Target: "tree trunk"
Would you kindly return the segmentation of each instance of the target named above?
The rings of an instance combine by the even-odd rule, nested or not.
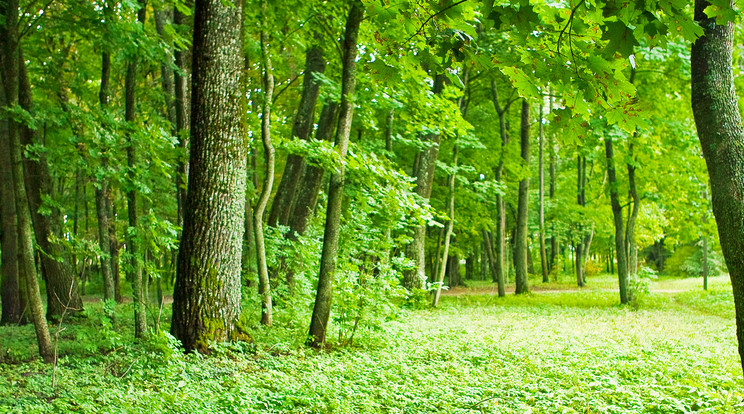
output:
[[[543,155],[544,139],[543,110],[543,101],[541,101],[539,111],[539,168],[539,229],[540,257],[543,283],[549,283],[549,274],[546,248],[545,225],[545,204],[544,171],[544,159]]]
[[[21,302],[21,298],[18,263],[18,234],[16,204],[10,200],[15,200],[15,194],[13,186],[13,177],[9,136],[9,127],[7,118],[3,118],[0,122],[0,199],[4,200],[0,210],[2,229],[0,235],[0,250],[2,254],[0,261],[2,283],[0,287],[0,298],[2,306],[0,325],[15,325],[20,323],[24,312]],[[6,99],[4,87],[0,87],[0,108],[8,104]],[[0,67],[4,60],[0,55]],[[4,42],[0,39],[0,46],[4,46]],[[1,80],[6,73],[0,73]]]
[[[308,345],[315,348],[324,347],[332,303],[333,285],[338,248],[344,180],[344,168],[342,164],[337,171],[333,172],[330,179],[323,246],[320,263],[317,292],[309,332]],[[344,36],[341,107],[336,134],[335,143],[336,150],[343,160],[346,156],[354,108],[354,96],[356,84],[356,72],[357,40],[360,24],[364,13],[363,5],[358,1],[354,1],[350,9]]]
[[[628,281],[626,247],[625,244],[624,223],[622,215],[622,208],[619,201],[618,188],[615,169],[612,139],[606,136],[604,140],[605,145],[608,179],[615,231],[615,252],[617,260],[617,267],[620,297],[621,304],[625,304],[629,303]]]
[[[125,136],[128,172],[127,177],[129,188],[126,195],[127,199],[128,221],[129,229],[126,233],[126,244],[130,259],[130,267],[127,278],[132,281],[135,324],[135,338],[141,338],[147,335],[147,331],[145,307],[145,299],[143,295],[143,275],[141,262],[139,241],[135,235],[138,230],[138,221],[137,204],[138,196],[135,183],[137,179],[137,160],[136,145],[131,130],[127,130]],[[129,128],[134,128],[135,114],[135,92],[137,68],[137,57],[133,56],[127,66],[125,85],[125,121],[129,124]],[[138,5],[137,20],[142,26],[145,22],[146,10],[145,3],[141,0]]]
[[[442,262],[440,271],[437,282],[437,289],[435,293],[432,305],[435,307],[438,306],[439,300],[441,293],[441,288],[444,280],[445,270],[445,264],[449,254],[450,241],[453,231],[455,208],[454,210],[455,198],[455,183],[456,175],[454,171],[449,177],[449,199],[448,203],[449,211],[448,210],[449,219],[447,224],[446,233],[444,237],[444,244],[442,256]],[[457,146],[455,145],[453,149],[453,166],[456,170],[458,161],[457,156]],[[452,279],[450,279],[450,285],[452,285]]]
[[[389,109],[387,114],[385,134],[385,141],[386,151],[390,152],[389,156],[393,155],[392,150],[393,152],[393,131],[395,115],[394,114],[394,109]]]
[[[506,277],[505,272],[508,273],[508,269],[505,264],[506,260],[506,216],[504,195],[497,194],[496,199],[497,211],[495,239],[493,242],[495,251],[494,255],[495,263],[495,267],[492,266],[494,282],[499,283],[499,295],[502,296],[502,288],[505,282]],[[495,180],[501,183],[503,180],[506,150],[509,140],[506,124],[506,114],[510,106],[513,101],[508,101],[501,106],[495,81],[491,81],[491,95],[492,101],[499,118],[499,130],[501,142],[500,159],[495,171]]]
[[[266,14],[266,0],[262,0],[261,5],[262,23],[263,27],[260,34],[262,67],[264,72],[262,78],[264,99],[263,104],[261,122],[261,135],[264,149],[265,169],[263,188],[254,212],[254,230],[256,250],[257,267],[259,279],[259,293],[261,297],[261,324],[268,326],[273,325],[272,306],[272,299],[266,257],[266,252],[263,229],[263,216],[273,187],[275,152],[271,140],[271,114],[274,85],[273,71],[268,49],[268,39],[265,30],[268,25]]]
[[[177,209],[177,225],[183,229],[183,221],[185,204],[185,200],[187,193],[187,183],[189,172],[189,163],[187,150],[189,145],[189,133],[190,117],[188,97],[189,93],[188,81],[189,79],[186,55],[188,51],[177,48],[174,51],[174,56],[175,64],[178,70],[174,71],[174,90],[175,98],[176,130],[178,138],[178,146],[181,152],[177,164],[176,185]],[[184,25],[186,22],[186,17],[175,7],[173,14],[173,21],[174,25]]]
[[[47,312],[46,317],[50,320],[56,320],[65,312],[71,315],[82,310],[83,306],[78,287],[68,261],[61,246],[57,243],[52,242],[56,236],[60,236],[62,219],[60,210],[53,206],[48,206],[51,214],[44,214],[40,212],[43,198],[47,197],[53,199],[52,181],[46,156],[42,151],[37,160],[24,158],[24,165],[25,181],[36,243],[38,243],[42,274],[46,282],[47,304]],[[19,44],[18,54],[19,58],[19,105],[27,111],[33,112],[32,94],[22,51]],[[34,144],[40,144],[35,132],[26,125],[19,125],[19,131],[21,143],[24,147]]]
[[[416,193],[424,199],[428,201],[431,194],[435,167],[439,149],[439,142],[440,138],[439,134],[431,134],[425,137],[425,140],[430,146],[421,150],[417,157],[417,161],[415,164],[412,175],[416,177]],[[412,258],[415,264],[415,271],[406,272],[404,276],[403,285],[408,289],[420,289],[424,287],[427,279],[425,267],[426,265],[426,255],[425,251],[426,233],[427,227],[425,223],[415,227],[413,236],[413,240],[408,250],[408,256]],[[444,84],[444,75],[435,75],[433,85],[433,94],[441,94]]]
[[[519,182],[518,206],[516,230],[515,251],[515,268],[516,294],[528,293],[528,249],[527,242],[528,234],[528,207],[529,185],[529,174]],[[525,98],[522,103],[521,116],[521,155],[525,167],[529,170],[529,104]]]
[[[627,220],[626,235],[628,269],[629,277],[634,277],[637,272],[637,264],[638,250],[635,235],[636,220],[640,210],[640,198],[637,193],[635,177],[635,172],[636,168],[633,164],[635,161],[633,151],[633,142],[629,146],[629,157],[631,161],[627,163],[629,186],[629,194],[632,204],[632,209]],[[634,137],[638,134],[636,133]]]
[[[731,277],[736,314],[738,347],[744,369],[744,132],[738,106],[732,67],[732,59],[734,35],[734,23],[730,22],[722,26],[715,23],[715,18],[708,18],[704,11],[710,4],[704,0],[695,0],[695,20],[701,25],[704,34],[692,46],[691,59],[692,81],[692,106],[698,134],[706,161],[710,178],[713,210],[718,226],[722,250]]]
[[[98,230],[99,246],[102,256],[99,260],[104,289],[104,300],[115,300],[116,296],[115,287],[111,264],[111,241],[109,232],[110,228],[109,218],[110,196],[108,183],[108,179],[105,174],[107,167],[107,148],[101,148],[102,159],[100,167],[103,172],[98,180],[95,192],[96,211],[98,222]],[[110,55],[106,52],[102,52],[102,61],[101,84],[99,92],[99,103],[103,111],[107,111],[109,96],[110,64]]]
[[[244,221],[246,166],[245,96],[243,92],[243,14],[241,6],[235,7],[220,0],[203,0],[196,3],[193,51],[193,75],[190,166],[183,232],[179,253],[173,305],[172,334],[181,341],[187,352],[196,349],[206,353],[210,341],[224,341],[232,338],[240,311],[241,288],[240,277],[240,266]]]
[[[20,126],[12,117],[8,122],[8,134],[4,137],[8,140],[5,147],[10,148],[10,155],[12,166],[12,182],[15,198],[17,223],[19,255],[19,270],[25,282],[30,314],[34,325],[40,354],[45,362],[53,362],[54,357],[50,335],[44,313],[34,261],[33,240],[31,214],[24,181],[24,164],[20,139]],[[19,34],[18,30],[19,22],[18,13],[19,5],[17,0],[9,0],[0,5],[6,7],[2,11],[5,16],[5,32],[0,38],[4,37],[3,79],[7,104],[10,108],[19,104],[19,77],[20,55]]]
[[[320,88],[320,82],[315,78],[315,74],[320,74],[324,73],[326,65],[322,47],[318,45],[313,45],[307,50],[303,84],[303,90],[292,130],[292,137],[302,140],[308,140],[313,130],[314,112]],[[269,216],[269,226],[285,225],[289,223],[292,205],[304,165],[303,156],[295,154],[288,154],[286,165],[273,202]]]
[[[585,204],[586,161],[586,158],[579,154],[577,158],[577,203],[581,212],[580,219],[581,220],[578,224],[578,235],[575,247],[575,255],[574,259],[577,284],[578,287],[584,287],[584,235],[583,216]]]

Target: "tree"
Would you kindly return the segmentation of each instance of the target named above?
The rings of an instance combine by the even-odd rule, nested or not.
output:
[[[738,348],[744,370],[744,133],[735,90],[732,63],[734,32],[734,22],[718,24],[715,17],[708,17],[704,10],[711,5],[705,0],[695,0],[695,19],[703,29],[703,35],[693,43],[691,53],[691,102],[698,134],[710,177],[713,210],[718,226],[721,245],[732,283],[736,315]],[[733,7],[733,1],[728,5]]]
[[[529,177],[528,175],[520,179],[516,230],[515,255],[515,268],[516,294],[528,293],[528,273],[527,264],[529,251],[527,243],[528,231],[528,215]],[[529,135],[530,131],[529,120],[529,104],[526,98],[522,101],[521,116],[521,130],[520,134],[521,144],[521,156],[523,160],[525,168],[529,171]]]
[[[331,175],[329,186],[325,228],[318,280],[317,292],[310,325],[308,343],[312,347],[319,348],[325,345],[328,321],[330,316],[333,293],[333,283],[335,274],[341,219],[341,208],[344,186],[344,166],[342,165]],[[342,91],[339,117],[335,140],[335,149],[342,159],[346,157],[354,109],[354,96],[356,84],[356,72],[357,40],[360,24],[365,10],[360,1],[354,1],[351,6],[347,20],[344,38],[343,57]]]
[[[193,54],[193,78],[191,112],[191,138],[190,165],[183,231],[179,254],[173,306],[172,334],[181,341],[186,350],[206,351],[210,341],[225,341],[233,336],[240,311],[240,271],[242,239],[244,224],[246,180],[246,150],[245,99],[242,86],[243,61],[242,8],[219,0],[199,0],[195,3]]]

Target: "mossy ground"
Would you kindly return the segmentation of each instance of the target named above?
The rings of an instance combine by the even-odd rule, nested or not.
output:
[[[402,312],[379,329],[359,332],[354,348],[338,347],[323,353],[304,348],[305,320],[269,329],[251,328],[252,342],[213,347],[212,356],[182,355],[168,335],[160,335],[146,343],[131,342],[131,305],[117,306],[114,321],[100,305],[88,305],[87,317],[66,322],[60,343],[61,359],[53,377],[52,367],[36,361],[31,327],[0,327],[0,413],[66,412],[133,413],[459,413],[744,413],[744,386],[736,345],[731,290],[726,278],[713,278],[709,292],[702,292],[699,279],[668,279],[652,282],[652,293],[640,296],[636,307],[620,307],[611,276],[591,278],[589,288],[578,291],[568,283],[554,283],[526,296],[499,298],[483,292],[480,282],[457,296],[445,296],[439,309]],[[166,309],[162,327],[168,327]]]

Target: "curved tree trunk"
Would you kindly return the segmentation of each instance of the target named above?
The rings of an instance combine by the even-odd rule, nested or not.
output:
[[[221,0],[203,0],[196,3],[193,51],[193,92],[192,96],[190,168],[183,231],[179,253],[173,307],[172,334],[181,341],[188,352],[194,349],[206,352],[210,341],[224,341],[232,338],[240,311],[241,288],[240,269],[246,186],[245,103],[242,80],[243,68],[242,5],[232,6]]]
[[[528,232],[528,217],[529,175],[520,181],[519,188],[515,248],[515,275],[516,287],[515,294],[528,293],[528,248],[527,244]],[[522,103],[521,116],[521,156],[526,167],[529,168],[529,104],[525,98]]]
[[[274,78],[268,48],[268,41],[265,28],[268,24],[266,16],[266,0],[262,0],[261,9],[264,29],[260,33],[261,53],[262,64],[264,72],[262,77],[264,98],[261,122],[261,135],[264,149],[265,167],[265,173],[262,191],[254,211],[253,220],[256,250],[257,265],[259,280],[259,293],[261,297],[261,324],[271,326],[273,322],[272,311],[272,299],[266,257],[263,229],[263,216],[273,187],[275,152],[271,140],[271,114],[274,85]]]
[[[342,164],[337,171],[332,174],[330,179],[323,246],[320,263],[317,292],[309,332],[308,345],[317,348],[324,346],[331,309],[335,268],[337,256],[341,215],[341,208],[344,184],[344,168]],[[335,146],[342,159],[346,157],[354,108],[354,96],[356,84],[356,72],[357,40],[360,24],[364,13],[363,5],[358,1],[354,1],[349,12],[344,39],[344,46],[341,105],[335,141]]]
[[[695,19],[702,27],[705,33],[693,44],[691,55],[692,83],[692,107],[699,137],[710,176],[713,210],[718,226],[721,245],[732,283],[736,314],[738,347],[744,369],[744,132],[738,106],[732,68],[732,59],[734,35],[734,23],[717,25],[714,18],[708,18],[703,10],[710,4],[703,0],[695,0]]]

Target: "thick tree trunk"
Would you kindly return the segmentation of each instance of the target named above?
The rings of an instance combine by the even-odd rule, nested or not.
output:
[[[246,166],[245,98],[242,80],[243,68],[242,3],[235,7],[220,0],[204,0],[196,2],[193,50],[193,80],[190,165],[183,234],[179,251],[173,306],[172,334],[181,341],[188,352],[194,349],[206,352],[210,341],[224,341],[232,338],[240,311],[241,288],[240,277],[240,266],[244,221]]]
[[[307,141],[312,134],[315,108],[320,88],[320,82],[315,78],[315,74],[320,74],[324,73],[326,65],[322,47],[318,45],[313,45],[307,50],[302,93],[292,129],[292,137]],[[302,156],[295,154],[288,154],[285,168],[272,205],[268,223],[273,226],[289,224],[292,205],[305,163]]]
[[[699,137],[710,176],[713,210],[718,226],[721,245],[732,283],[736,315],[739,354],[744,368],[744,131],[737,103],[738,99],[733,78],[732,59],[734,36],[734,23],[730,22],[722,26],[715,23],[715,18],[708,18],[704,12],[709,3],[703,0],[695,0],[695,20],[703,27],[704,34],[693,44],[691,55],[692,83],[692,107]]]
[[[263,72],[262,78],[264,99],[262,108],[261,127],[261,135],[264,149],[265,171],[263,188],[254,212],[253,223],[255,239],[257,266],[259,281],[259,293],[261,297],[261,324],[268,326],[273,325],[273,307],[266,256],[263,227],[263,215],[273,188],[275,153],[271,140],[271,114],[274,85],[273,71],[268,49],[268,40],[265,29],[268,24],[266,13],[266,0],[262,0],[261,5],[262,22],[263,28],[260,33],[261,53]]]
[[[619,201],[618,186],[616,176],[612,141],[610,137],[605,137],[604,141],[606,157],[608,180],[615,230],[615,252],[617,260],[617,267],[620,297],[621,304],[625,304],[629,303],[627,260],[625,241],[624,224],[622,214],[622,208]]]
[[[138,230],[138,219],[137,206],[138,196],[135,183],[137,179],[137,162],[136,144],[130,130],[125,135],[128,172],[127,179],[129,186],[126,196],[127,200],[128,220],[129,229],[126,233],[126,244],[130,259],[130,269],[127,278],[132,281],[135,324],[135,338],[141,338],[147,335],[145,300],[143,290],[143,276],[139,243],[135,235]],[[133,56],[127,66],[125,85],[125,121],[130,124],[128,128],[134,128],[133,124],[135,119],[135,92],[137,68],[137,57]],[[139,4],[139,9],[137,15],[137,20],[140,24],[145,25],[146,7],[142,0]]]
[[[430,146],[421,150],[417,157],[417,161],[414,166],[413,175],[416,179],[416,186],[415,190],[418,195],[428,201],[431,194],[436,162],[438,156],[440,135],[436,134],[431,134],[425,137],[425,140]],[[412,258],[415,264],[415,271],[407,272],[404,276],[403,285],[409,289],[420,289],[424,287],[427,279],[426,272],[426,255],[425,250],[426,234],[427,228],[426,224],[421,224],[414,228],[413,240],[408,249],[408,256]],[[441,94],[444,84],[444,75],[435,75],[433,85],[433,94]]]
[[[528,240],[528,217],[529,175],[520,181],[519,186],[515,249],[515,268],[516,294],[528,293],[528,248],[527,244]],[[529,168],[529,104],[525,98],[522,103],[521,116],[521,156],[526,167]]]
[[[445,264],[449,254],[450,241],[453,231],[455,208],[454,210],[455,200],[455,184],[456,174],[453,172],[449,177],[449,199],[448,203],[449,211],[448,210],[449,220],[447,224],[446,233],[444,237],[444,244],[442,256],[442,263],[437,282],[437,289],[435,293],[432,305],[435,307],[438,305],[441,293],[441,288],[444,280],[445,272]],[[456,170],[457,167],[458,160],[457,157],[457,147],[455,144],[453,151],[453,165]],[[450,280],[450,284],[452,285],[452,280]]]
[[[317,348],[323,347],[325,343],[332,302],[333,289],[339,237],[344,180],[344,168],[342,164],[337,171],[332,174],[330,179],[323,246],[320,263],[317,292],[310,325],[307,344],[312,347]],[[344,36],[341,107],[336,134],[335,143],[336,150],[343,160],[346,156],[354,108],[354,96],[356,84],[356,72],[357,40],[360,24],[364,13],[363,5],[358,1],[354,1],[349,12]]]
[[[4,201],[0,209],[1,226],[0,239],[0,250],[2,254],[0,261],[2,283],[0,287],[0,299],[2,303],[2,308],[0,320],[0,325],[16,325],[21,321],[24,310],[21,303],[21,296],[18,263],[18,229],[15,203],[10,200],[15,200],[9,136],[8,120],[4,117],[0,122],[0,199]],[[7,105],[4,87],[0,87],[0,108]],[[0,39],[0,47],[4,46],[4,42]],[[0,56],[0,67],[4,60]],[[1,80],[5,73],[0,73]]]

